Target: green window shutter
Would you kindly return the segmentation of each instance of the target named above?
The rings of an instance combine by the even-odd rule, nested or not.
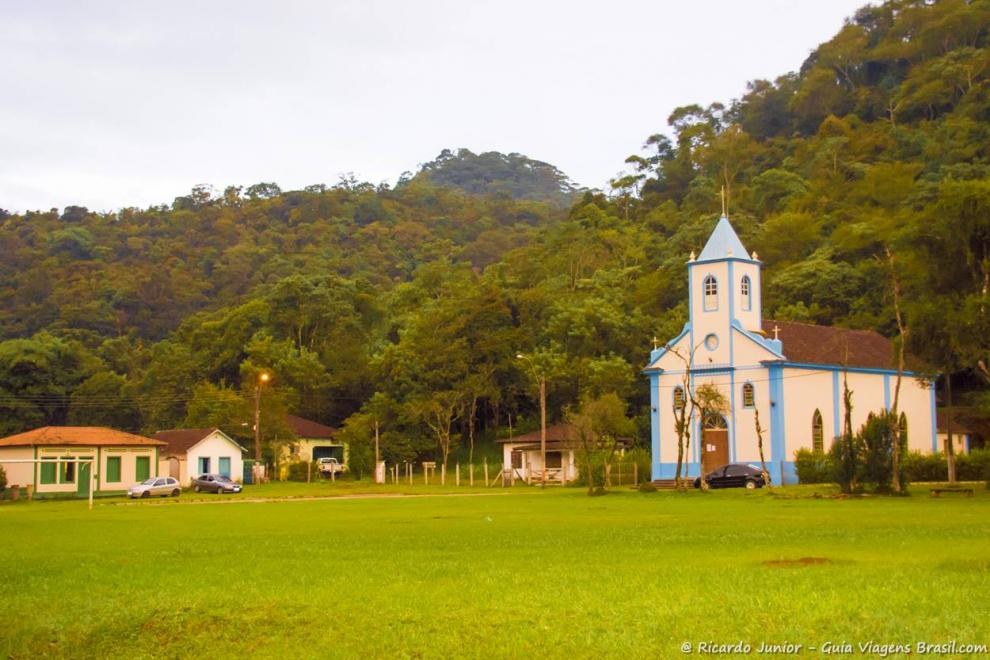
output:
[[[140,456],[136,458],[135,466],[136,480],[140,482],[150,478],[150,459],[146,456]]]
[[[106,467],[106,483],[116,483],[121,481],[121,457],[108,457]]]
[[[56,483],[56,463],[53,461],[48,461],[40,463],[40,484],[52,484]]]

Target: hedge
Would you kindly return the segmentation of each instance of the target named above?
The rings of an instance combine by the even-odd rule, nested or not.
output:
[[[932,454],[925,454],[918,452],[908,452],[902,457],[904,472],[908,482],[942,482],[947,480],[947,460],[944,453]],[[816,452],[806,449],[796,451],[795,465],[799,482],[809,484],[831,482],[833,473],[831,456],[823,452]],[[957,479],[961,481],[990,481],[990,450],[984,449],[956,455]]]

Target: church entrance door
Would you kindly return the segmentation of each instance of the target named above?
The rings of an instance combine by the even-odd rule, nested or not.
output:
[[[702,471],[704,475],[729,462],[728,431],[724,418],[719,415],[711,415],[705,422],[705,427],[702,434]]]

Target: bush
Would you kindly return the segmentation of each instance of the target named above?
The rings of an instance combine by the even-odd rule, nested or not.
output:
[[[947,480],[947,458],[944,453],[932,454],[923,454],[916,452],[911,452],[905,456],[904,468],[909,480],[917,482],[939,482]],[[962,454],[956,455],[957,478],[961,481],[969,481],[990,480],[990,450],[976,450],[968,454]]]
[[[315,460],[309,463],[305,461],[298,461],[289,464],[288,469],[287,480],[298,482],[307,482],[307,465],[309,465],[310,473],[310,478],[313,482],[319,480],[320,476],[318,464]]]
[[[653,483],[648,481],[643,483],[639,487],[639,491],[643,493],[653,493],[657,492],[657,488],[653,484]]]
[[[968,454],[961,454],[956,456],[957,476],[959,480],[968,481],[977,481],[986,479],[990,468],[990,450],[975,450]]]
[[[925,454],[918,452],[908,452],[903,457],[904,470],[910,481],[915,482],[923,482],[944,481],[947,477],[947,466],[945,454]]]
[[[795,466],[799,482],[803,484],[813,484],[828,483],[832,481],[834,470],[831,456],[822,451],[815,451],[808,449],[801,449],[796,452],[795,459]]]
[[[832,467],[832,481],[838,485],[843,493],[850,493],[856,488],[858,481],[858,474],[860,470],[860,458],[862,454],[861,441],[857,436],[843,436],[835,439],[830,452]]]
[[[0,492],[4,491],[7,485],[7,476],[4,468],[0,465]]]
[[[895,435],[891,431],[898,428],[897,420],[888,411],[877,414],[872,414],[860,430],[859,435],[861,439],[862,459],[860,476],[862,481],[874,484],[877,492],[890,492],[893,479],[893,452]],[[905,472],[901,460],[900,477],[902,486],[906,486]],[[900,437],[902,456],[906,453],[904,443],[907,438]]]
[[[634,463],[637,467],[638,478],[641,482],[650,478],[652,469],[650,452],[646,449],[638,447],[628,450],[620,460],[624,463]]]

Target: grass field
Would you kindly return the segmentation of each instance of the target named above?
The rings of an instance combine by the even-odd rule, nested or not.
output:
[[[979,484],[974,498],[930,498],[922,488],[909,498],[810,499],[810,489],[794,488],[780,492],[642,493],[625,490],[591,499],[578,489],[494,489],[463,497],[378,498],[251,503],[250,497],[357,493],[369,486],[300,485],[258,487],[215,506],[216,496],[187,497],[166,504],[101,501],[91,513],[82,502],[38,502],[0,505],[0,657],[379,657],[682,657],[682,642],[751,643],[790,642],[818,648],[824,643],[990,643],[990,493]],[[440,489],[418,487],[380,489],[429,495]]]

